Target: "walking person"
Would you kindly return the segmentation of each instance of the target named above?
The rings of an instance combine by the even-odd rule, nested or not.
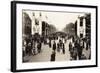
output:
[[[34,45],[32,49],[32,54],[35,55],[36,55],[36,47]]]
[[[75,47],[73,47],[73,57],[72,55],[73,60],[77,60],[77,48]]]
[[[28,44],[28,52],[29,56],[32,54],[31,49],[32,51],[32,46],[30,41]]]
[[[57,51],[60,52],[60,50],[59,41],[57,44]]]
[[[37,47],[38,53],[42,52],[41,51],[41,41],[39,40]]]
[[[64,55],[65,53],[65,46],[63,42],[62,47],[62,51]]]
[[[56,44],[54,40],[53,47],[54,52],[56,49]]]
[[[69,46],[70,57],[72,57],[73,53],[73,49],[72,44],[70,41]]]
[[[51,55],[51,57],[50,61],[55,61],[55,58],[56,54],[54,50]]]
[[[51,48],[51,39],[49,39],[49,48]]]
[[[70,41],[69,46],[69,51],[71,51],[72,47],[72,43]]]
[[[61,51],[62,53],[63,51],[63,44],[62,40],[59,40],[59,48]]]

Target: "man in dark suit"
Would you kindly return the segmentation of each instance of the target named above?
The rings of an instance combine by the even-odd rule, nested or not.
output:
[[[54,50],[51,55],[51,57],[50,61],[55,61],[55,58],[56,54]]]
[[[51,49],[51,39],[49,39],[49,46]]]
[[[38,52],[39,54],[41,51],[41,41],[39,39],[39,42],[37,46]]]
[[[62,46],[63,44],[62,51],[64,55],[65,53],[65,46],[63,42]]]
[[[54,40],[53,47],[54,52],[56,49],[56,44]]]

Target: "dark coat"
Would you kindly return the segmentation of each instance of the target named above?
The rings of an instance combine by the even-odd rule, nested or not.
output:
[[[63,54],[65,54],[65,46],[63,42]]]
[[[73,50],[72,49],[72,43],[69,43],[69,51]]]
[[[49,46],[51,49],[51,39],[49,42]]]
[[[53,50],[56,50],[56,43],[54,43],[53,46]]]
[[[55,53],[54,53],[52,54],[51,55],[51,61],[55,61]]]
[[[37,47],[39,54],[41,50],[41,43],[38,43]]]

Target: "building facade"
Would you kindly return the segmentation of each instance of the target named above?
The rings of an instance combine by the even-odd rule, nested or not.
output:
[[[76,33],[77,31],[77,36],[80,38],[85,38],[86,34],[86,30],[85,32],[86,28],[86,21],[85,16],[79,16],[77,20],[77,29]]]
[[[32,34],[33,35],[36,33],[40,35],[42,35],[42,17],[41,12],[38,18],[35,17],[35,13],[33,13],[32,18],[32,24],[31,28]]]
[[[86,38],[90,40],[91,38],[91,16],[88,12],[88,14],[84,14],[83,16],[79,16],[75,23],[75,35],[79,37],[80,38]]]
[[[23,16],[22,27],[22,36],[25,37],[29,37],[31,34],[31,27],[32,21],[27,13],[23,12]]]

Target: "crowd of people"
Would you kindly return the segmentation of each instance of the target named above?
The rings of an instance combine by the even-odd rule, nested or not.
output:
[[[66,43],[66,39],[64,39],[65,40],[65,42],[61,40],[59,40],[59,42],[57,43],[54,41],[52,50],[53,49],[53,52],[52,51],[51,60],[55,61],[55,57],[54,56],[56,56],[55,54],[56,54],[56,51],[58,52],[62,52],[62,54],[65,54],[65,49],[69,49],[69,52],[70,52],[70,60],[86,60],[86,59],[90,59],[91,58],[91,54],[89,54],[89,58],[86,57],[86,55],[83,53],[83,49],[87,50],[90,49],[90,45],[89,45],[89,42],[84,42],[82,39],[76,39],[72,37],[68,39],[71,39],[71,41],[68,43],[68,46],[69,48],[65,48],[65,46],[66,44],[65,43]],[[54,59],[52,59],[53,57]],[[58,44],[56,45],[56,44]],[[55,50],[57,50],[55,51]]]
[[[81,39],[74,39],[73,37],[72,42],[69,43],[69,48],[71,60],[83,60],[90,59],[91,58],[91,54],[89,54],[89,58],[87,58],[85,54],[83,52],[84,48],[86,50],[90,49],[90,46],[88,41],[84,41]]]
[[[51,57],[51,61],[55,61],[56,53],[56,52],[60,52],[58,53],[63,52],[61,53],[65,54],[65,45],[62,40],[59,40],[59,41],[57,44],[54,39],[53,44]]]
[[[42,47],[43,45],[41,44],[47,45],[50,47],[48,48],[52,48],[52,53],[50,57],[51,57],[50,60],[51,61],[55,61],[57,51],[59,53],[65,54],[65,52],[66,54],[65,49],[69,49],[70,55],[70,60],[80,60],[87,59],[85,55],[82,53],[84,48],[84,41],[80,39],[76,39],[72,37],[67,39],[63,38],[64,40],[63,42],[62,38],[60,39],[49,39],[48,38],[49,42],[41,40],[42,39],[39,39],[36,41],[30,38],[28,39],[24,39],[23,42],[23,57],[27,55],[30,55],[28,56],[32,55],[33,55],[33,56],[38,54],[42,52]],[[71,39],[73,40],[69,42],[68,45],[69,48],[67,48],[65,47],[67,40],[68,40]],[[86,49],[91,48],[87,46],[89,46],[87,42],[86,45],[85,49],[86,47]],[[55,41],[58,40],[58,42]],[[90,55],[89,59],[91,57]]]
[[[42,43],[41,40],[36,41],[32,39],[28,38],[30,39],[24,39],[23,44],[23,57],[27,55],[31,56],[29,55],[35,55],[41,52]]]

